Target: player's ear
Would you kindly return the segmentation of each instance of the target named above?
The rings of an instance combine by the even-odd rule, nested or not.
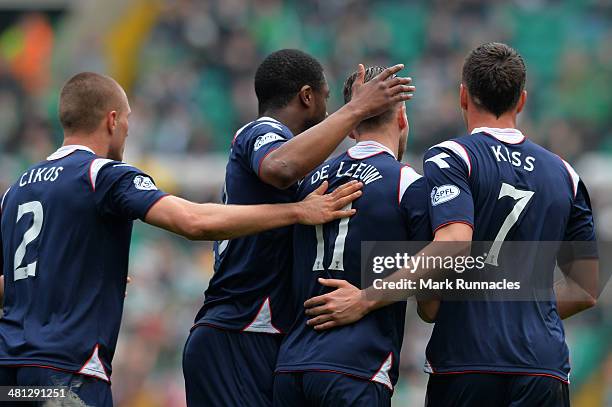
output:
[[[404,103],[402,103],[402,104],[398,110],[397,115],[398,125],[400,130],[404,130],[408,125],[408,120],[406,112],[406,107]]]
[[[108,113],[106,119],[107,129],[109,133],[110,134],[114,134],[117,124],[118,115],[117,111],[113,110]]]
[[[460,87],[460,105],[461,109],[466,110],[467,110],[468,104],[468,95],[467,88],[461,82]]]
[[[304,85],[300,90],[299,94],[298,95],[302,104],[306,107],[309,107],[314,104],[314,96],[312,87],[309,85]]]
[[[349,138],[356,140],[358,136],[358,133],[356,129],[352,130],[349,134]]]
[[[523,90],[520,96],[519,100],[517,104],[517,111],[516,109],[517,114],[521,112],[523,109],[526,102],[527,96],[527,91],[525,90]]]

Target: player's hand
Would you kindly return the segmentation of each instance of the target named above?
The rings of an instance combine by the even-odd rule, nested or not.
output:
[[[324,181],[318,188],[306,197],[303,201],[299,202],[300,208],[299,223],[309,225],[316,225],[326,223],[336,219],[352,216],[356,213],[356,209],[346,209],[345,207],[363,194],[361,190],[363,183],[356,181],[351,181],[339,187],[333,192],[329,194],[325,194],[328,187],[328,182]]]
[[[420,318],[425,322],[430,323],[434,323],[436,319],[439,310],[440,304],[440,300],[434,299],[430,299],[426,300],[417,300],[417,312]]]
[[[318,278],[318,282],[325,286],[337,288],[335,290],[326,294],[311,298],[303,304],[306,309],[305,314],[312,318],[307,321],[308,325],[319,331],[353,323],[364,317],[369,311],[369,302],[365,297],[365,293],[345,280],[329,279]]]
[[[409,85],[413,79],[406,77],[400,77],[392,76],[404,68],[404,64],[398,64],[386,69],[374,78],[366,83],[364,83],[365,73],[365,67],[359,63],[359,73],[353,84],[352,91],[352,97],[349,103],[354,105],[363,116],[363,120],[375,116],[384,112],[390,108],[396,103],[406,101],[412,98],[415,87]]]

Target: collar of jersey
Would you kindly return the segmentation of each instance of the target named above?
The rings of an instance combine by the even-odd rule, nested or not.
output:
[[[280,123],[281,122],[271,117],[265,116],[263,116],[259,118],[255,121],[272,121],[278,123]]]
[[[512,144],[517,144],[522,143],[525,139],[525,137],[521,131],[517,129],[513,128],[499,128],[479,127],[472,130],[471,134],[479,133],[483,132],[492,136],[501,141],[505,143]]]
[[[87,147],[82,145],[67,145],[61,147],[47,158],[48,161],[60,159],[65,157],[69,155],[78,150],[86,151],[95,154],[94,151]]]
[[[368,140],[359,142],[354,146],[350,148],[347,152],[350,157],[356,159],[364,159],[385,152],[396,158],[395,154],[387,147],[375,141]]]

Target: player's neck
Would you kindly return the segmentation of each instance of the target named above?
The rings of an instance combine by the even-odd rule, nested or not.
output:
[[[494,115],[477,111],[472,112],[468,111],[466,119],[468,132],[469,134],[476,128],[484,127],[495,128],[516,128],[516,114],[510,113],[503,114],[499,118]]]
[[[91,149],[97,155],[101,157],[107,157],[109,153],[109,148],[108,143],[106,143],[94,134],[82,134],[78,133],[66,134],[65,132],[63,146],[74,145],[79,145],[87,147]]]
[[[356,140],[359,144],[359,142],[373,141],[383,145],[389,149],[394,153],[396,158],[398,155],[398,148],[399,144],[397,135],[394,135],[389,132],[381,131],[369,131],[367,132],[360,132]]]

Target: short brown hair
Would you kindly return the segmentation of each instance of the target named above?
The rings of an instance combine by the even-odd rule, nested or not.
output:
[[[380,114],[362,121],[358,126],[369,128],[376,127],[389,120],[393,113],[393,109],[390,109]],[[345,80],[343,91],[344,101],[346,105],[352,98],[352,87],[358,75],[358,72],[354,72]],[[384,71],[387,68],[380,66],[372,66],[365,69],[364,83],[368,82]]]
[[[511,47],[502,43],[492,42],[481,45],[470,52],[463,63],[462,80],[475,104],[498,117],[515,107],[525,86],[526,76],[526,69],[522,57]]]
[[[64,130],[71,132],[78,131],[91,132],[95,131],[101,121],[109,111],[115,110],[120,112],[123,107],[120,88],[116,81],[107,76],[91,72],[83,72],[75,75],[66,82],[61,91],[59,103],[59,118]]]

